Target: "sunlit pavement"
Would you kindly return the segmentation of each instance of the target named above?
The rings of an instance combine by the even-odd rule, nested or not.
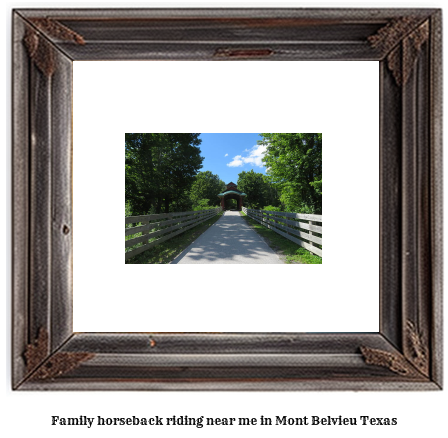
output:
[[[279,257],[253,229],[248,226],[238,211],[226,211],[220,219],[216,222],[183,252],[171,263],[178,264],[283,264]]]

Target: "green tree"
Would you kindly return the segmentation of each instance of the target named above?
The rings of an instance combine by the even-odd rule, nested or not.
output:
[[[263,160],[268,170],[268,175],[271,181],[280,193],[280,199],[286,211],[322,214],[322,133],[264,133],[262,143],[266,145],[266,152]]]
[[[196,174],[201,167],[204,158],[200,156],[200,143],[199,134],[143,133],[130,133],[125,135],[125,192],[126,200],[129,204],[134,215],[145,214],[152,212],[159,213],[163,210],[168,213],[172,204],[178,207],[185,204],[185,192],[189,190]]]
[[[225,183],[216,175],[209,171],[204,171],[198,173],[195,177],[190,192],[190,198],[194,207],[204,204],[203,200],[208,198],[208,206],[220,206],[220,199],[217,195],[226,189]]]
[[[264,200],[264,204],[263,209],[266,209],[267,203],[271,207],[279,207],[281,204],[279,194],[276,186],[272,183],[267,175],[263,175],[263,180]],[[275,211],[281,211],[280,207],[279,209]]]
[[[243,192],[247,195],[244,201],[244,205],[257,209],[262,209],[266,205],[271,203],[276,204],[273,188],[271,191],[270,183],[262,173],[256,173],[252,168],[251,172],[243,171],[239,173],[237,185],[239,190]]]

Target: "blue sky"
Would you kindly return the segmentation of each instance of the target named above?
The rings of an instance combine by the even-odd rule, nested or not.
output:
[[[200,144],[201,154],[204,158],[202,171],[208,170],[217,175],[227,184],[230,182],[237,184],[238,174],[243,171],[249,171],[252,169],[256,172],[265,174],[265,168],[261,160],[264,147],[257,145],[257,141],[262,139],[258,133],[243,133],[238,134],[229,133],[225,134],[213,133],[203,133],[199,135],[203,142]]]

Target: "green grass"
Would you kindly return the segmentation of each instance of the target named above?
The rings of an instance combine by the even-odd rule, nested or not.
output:
[[[262,236],[273,250],[285,257],[285,263],[292,264],[322,264],[322,258],[310,252],[304,248],[289,240],[283,237],[252,219],[243,212],[241,211],[242,216],[250,226]]]
[[[221,213],[196,226],[176,236],[155,246],[140,254],[125,261],[126,264],[165,264],[169,263],[173,260],[213,224],[221,217],[222,213]]]

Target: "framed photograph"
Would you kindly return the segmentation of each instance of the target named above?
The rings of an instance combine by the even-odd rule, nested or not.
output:
[[[18,9],[13,12],[13,389],[29,390],[441,390],[442,385],[442,62],[441,10],[435,9]],[[337,327],[313,332],[294,327],[294,313],[288,314],[289,326],[259,331],[257,320],[273,320],[268,308],[261,312],[249,298],[238,317],[248,322],[247,329],[216,332],[211,323],[221,313],[227,318],[240,301],[229,300],[229,308],[205,308],[205,300],[186,295],[176,306],[178,312],[199,320],[192,308],[202,308],[204,322],[199,331],[186,325],[170,325],[175,316],[171,303],[146,309],[160,318],[144,322],[150,331],[126,327],[119,331],[74,331],[74,299],[81,290],[92,297],[101,287],[103,277],[87,275],[82,268],[76,274],[87,281],[73,281],[82,251],[96,254],[95,233],[101,233],[104,221],[114,221],[112,211],[94,212],[86,229],[93,237],[74,252],[78,223],[73,214],[80,203],[73,195],[80,178],[76,177],[77,142],[73,136],[77,94],[74,82],[74,61],[100,61],[113,70],[106,61],[141,61],[155,72],[167,60],[173,69],[173,85],[182,73],[176,66],[197,63],[208,76],[215,74],[207,66],[233,66],[229,90],[238,83],[238,69],[245,65],[264,65],[286,70],[295,62],[346,64],[354,70],[358,61],[374,61],[378,67],[379,112],[370,122],[379,128],[379,190],[378,269],[367,270],[357,285],[360,295],[373,284],[378,286],[379,331],[345,331]],[[356,257],[358,235],[373,226],[363,224],[357,210],[344,209],[345,231],[337,227],[336,241]],[[266,283],[272,313],[278,314],[289,305],[279,293],[287,287],[293,294],[295,284],[280,276],[274,283]],[[353,275],[349,265],[334,266],[341,273],[338,281],[326,282],[337,302]],[[99,322],[108,311],[108,293],[101,295],[103,307],[94,311]],[[243,267],[231,279],[236,285],[244,277]],[[345,319],[336,306],[330,306],[335,319]],[[108,146],[98,144],[91,157]],[[360,189],[358,209],[365,204]],[[81,157],[88,159],[90,150],[84,150]],[[316,313],[329,311],[316,305]],[[102,70],[105,83],[111,75]],[[130,299],[123,290],[121,301]],[[156,288],[154,296],[166,294]],[[116,235],[122,237],[121,225]],[[121,315],[111,312],[116,320]],[[112,85],[110,93],[118,93]]]

